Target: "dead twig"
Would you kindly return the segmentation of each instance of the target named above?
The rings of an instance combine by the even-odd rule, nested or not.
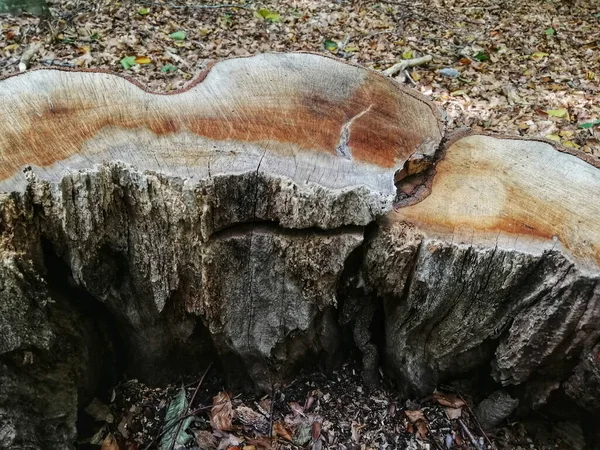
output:
[[[49,66],[68,67],[75,67],[75,64],[68,62],[52,59],[47,59],[45,60],[40,60],[41,64]]]
[[[484,450],[483,446],[481,445],[479,441],[471,432],[466,425],[463,420],[459,418],[458,421],[462,428],[465,433],[466,433],[470,440],[477,450]]]
[[[199,413],[212,408],[212,405],[206,406],[198,408],[189,413],[182,416],[175,422],[170,426],[163,429],[143,450],[149,450],[152,446],[156,444],[157,441],[174,427],[180,423],[184,420]]]
[[[474,420],[484,438],[487,442],[491,449],[495,450],[496,448],[494,444],[491,441],[483,429],[477,417],[474,413],[469,405],[460,393],[458,393],[459,398],[463,401],[469,413]]]
[[[433,60],[432,55],[428,55],[418,58],[409,59],[401,61],[395,64],[389,68],[383,71],[383,74],[387,76],[393,76],[400,72],[406,70],[407,68],[425,64]]]
[[[203,411],[212,408],[212,405],[198,408],[186,414],[182,414],[171,426],[166,427],[142,450],[149,450],[160,439],[168,432],[176,426],[178,427],[177,431],[175,435],[176,437],[178,435],[181,427],[184,420],[192,416],[194,416]],[[199,380],[196,388],[190,402],[188,406],[188,412],[191,407],[200,388],[208,372],[212,366],[211,362]],[[171,445],[171,449],[174,447],[175,441],[173,441]]]
[[[178,420],[177,430],[176,431],[172,443],[171,441],[170,450],[173,450],[182,426],[183,425],[183,421],[185,417],[189,417],[189,411],[204,380],[208,372],[212,366],[212,363],[210,363],[199,380],[190,402],[189,402],[187,410],[188,414],[181,414],[181,416]]]
[[[271,400],[269,416],[269,438],[272,444],[273,438],[273,415],[275,399],[275,389],[273,384],[271,391]]]
[[[19,68],[20,72],[25,72],[29,68],[30,60],[44,45],[40,42],[33,42],[29,47],[21,56],[19,64]]]

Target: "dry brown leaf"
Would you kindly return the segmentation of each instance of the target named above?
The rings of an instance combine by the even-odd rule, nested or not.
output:
[[[312,424],[312,430],[311,428],[312,434],[312,440],[314,441],[318,440],[321,435],[321,423],[318,421],[314,421]]]
[[[255,446],[255,447],[259,447],[264,449],[269,450],[271,449],[272,443],[271,439],[267,437],[259,437],[257,438],[252,438],[247,440],[248,443]]]
[[[226,431],[231,429],[232,425],[233,410],[229,394],[225,392],[220,392],[217,396],[213,397],[213,405],[211,410],[210,419],[211,426],[215,429],[221,431]]]
[[[236,418],[244,425],[252,428],[260,434],[268,434],[269,430],[269,420],[263,415],[245,406],[241,406],[236,408],[234,412]]]
[[[116,439],[112,433],[109,433],[104,440],[101,447],[101,450],[120,450],[120,447]]]
[[[299,403],[295,402],[291,402],[290,401],[289,406],[295,416],[299,415],[303,415],[304,411],[304,409]]]
[[[137,56],[135,59],[135,63],[138,64],[149,64],[152,62],[150,58],[146,56]]]
[[[291,442],[293,438],[292,434],[288,428],[282,423],[281,422],[277,422],[273,424],[273,434],[283,439]]]
[[[451,408],[460,408],[465,406],[465,402],[458,396],[454,394],[449,393],[435,392],[433,395],[434,399],[441,405]]]
[[[203,450],[215,450],[217,447],[217,439],[213,436],[212,432],[205,430],[194,430],[194,435],[196,440],[196,444]]]
[[[411,423],[415,423],[419,420],[425,420],[425,418],[422,410],[405,410],[404,413]]]
[[[427,423],[425,420],[419,420],[414,424],[417,428],[417,432],[420,438],[420,439],[424,440],[426,438],[428,430]]]
[[[462,414],[462,409],[460,408],[455,408],[445,407],[444,409],[448,418],[448,419],[453,420],[460,418]]]

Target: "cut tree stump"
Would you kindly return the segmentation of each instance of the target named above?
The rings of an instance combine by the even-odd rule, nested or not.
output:
[[[103,72],[42,70],[0,80],[0,448],[70,448],[74,444],[76,411],[92,399],[105,380],[123,373],[150,383],[169,381],[206,366],[207,359],[218,358],[231,383],[266,390],[310,364],[336,365],[355,345],[363,354],[365,383],[376,386],[378,361],[403,394],[427,394],[444,382],[486,379],[488,394],[503,387],[526,410],[551,402],[556,395],[582,411],[597,413],[600,396],[600,362],[597,357],[600,326],[600,205],[594,195],[600,191],[600,165],[580,154],[568,154],[545,142],[469,134],[445,140],[441,115],[433,104],[379,74],[326,57],[309,54],[271,54],[223,61],[213,65],[186,89],[168,96],[152,93],[128,79]]]

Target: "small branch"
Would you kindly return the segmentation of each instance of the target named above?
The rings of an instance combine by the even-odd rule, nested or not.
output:
[[[272,444],[273,438],[273,416],[275,400],[275,390],[274,385],[272,385],[271,394],[271,400],[269,416],[269,438]]]
[[[166,3],[150,2],[142,1],[141,3],[147,6],[151,6],[168,7],[176,9],[183,9],[187,8],[192,9],[210,9],[233,8],[237,8],[249,10],[252,10],[252,8],[246,5],[242,4],[218,4],[196,5],[177,5],[170,3]]]
[[[212,365],[212,361],[208,366],[203,374],[199,380],[195,390],[191,399],[189,403],[188,409],[191,409],[194,401],[205,378],[208,372],[211,369]]]
[[[182,413],[180,418],[178,420],[178,425],[172,441],[170,446],[170,450],[173,450],[182,427],[184,419],[189,416],[190,410],[198,392],[208,372],[212,366],[212,361],[204,372],[198,383],[191,399],[188,405],[187,412],[188,414]]]
[[[463,401],[467,408],[469,413],[473,418],[483,436],[492,450],[496,450],[495,446],[491,441],[483,429],[477,417],[472,410],[470,406],[459,392],[458,397]]]
[[[459,418],[458,420],[463,430],[467,435],[471,441],[471,442],[477,450],[484,450],[483,448],[480,444],[478,440],[471,432],[467,427],[463,420]]]
[[[75,64],[68,62],[52,59],[48,59],[44,60],[39,61],[45,65],[49,66],[68,67],[75,67]]]
[[[433,59],[432,55],[427,55],[422,57],[418,58],[404,60],[400,62],[395,64],[389,68],[383,71],[383,74],[387,76],[393,76],[402,71],[406,70],[407,68],[425,64],[429,62]]]

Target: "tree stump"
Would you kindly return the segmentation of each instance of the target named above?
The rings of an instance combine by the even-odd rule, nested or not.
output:
[[[68,448],[74,443],[76,413],[107,380],[121,371],[151,383],[166,381],[218,358],[232,383],[250,381],[260,390],[292,377],[300,367],[319,362],[334,364],[354,345],[364,353],[365,381],[376,385],[378,360],[403,394],[425,394],[443,382],[485,374],[533,408],[559,393],[583,410],[596,411],[600,393],[598,349],[599,316],[600,206],[591,193],[600,190],[600,165],[579,153],[568,154],[546,142],[478,135],[447,137],[437,108],[417,94],[376,73],[326,57],[309,54],[271,54],[217,62],[183,90],[172,95],[153,94],[129,79],[102,72],[44,70],[30,72],[0,81],[0,418],[0,448]],[[381,340],[368,333],[385,329]]]

